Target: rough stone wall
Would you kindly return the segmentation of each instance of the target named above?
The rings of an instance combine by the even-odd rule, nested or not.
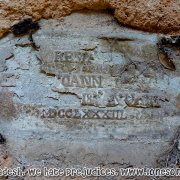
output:
[[[180,166],[180,60],[180,36],[164,38],[159,33],[174,35],[180,34],[180,0],[45,0],[0,0],[0,129],[0,168],[9,167],[19,167],[25,171],[30,167],[92,167],[99,166],[105,168],[133,167]],[[20,36],[16,36],[9,32],[16,34],[27,30],[15,28],[13,25],[26,18],[31,18],[39,22],[40,28],[37,32]],[[29,20],[26,28],[33,28],[38,29],[38,24],[34,23]]]
[[[172,34],[176,34],[180,33],[180,0],[136,0],[138,1],[131,0],[100,0],[12,0],[14,1],[6,0],[0,0],[0,37],[5,33],[9,31],[9,29],[15,21],[21,19],[27,15],[32,17],[36,20],[43,18],[47,19],[52,18],[56,19],[68,15],[73,12],[84,9],[98,10],[103,9],[110,9],[114,11],[114,15],[120,23],[136,28],[147,31],[165,33]]]
[[[73,14],[57,20],[40,20],[41,29],[33,34],[20,37],[10,34],[0,40],[0,46],[1,51],[0,61],[2,65],[0,71],[0,133],[5,139],[0,146],[0,160],[1,166],[21,167],[25,171],[30,167],[85,167],[92,167],[99,166],[105,168],[136,167],[157,167],[159,158],[162,153],[167,150],[180,122],[179,106],[180,102],[180,58],[179,47],[168,45],[163,45],[164,41],[157,46],[160,38],[158,34],[138,31],[120,26],[108,12],[92,12],[86,11]],[[179,156],[179,136],[176,136],[175,144],[168,153],[173,152],[173,162],[176,166],[176,160]],[[168,165],[172,161],[168,159]]]

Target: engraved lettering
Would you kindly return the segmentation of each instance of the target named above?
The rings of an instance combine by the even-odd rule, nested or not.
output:
[[[71,85],[74,87],[80,87],[81,85],[81,81],[79,80],[77,76],[72,76]]]
[[[110,119],[111,117],[109,115],[109,111],[106,111],[103,116],[103,119]]]
[[[42,113],[42,118],[55,118],[57,116],[57,112],[56,109],[48,109],[50,110],[45,111],[47,110],[43,110]]]
[[[81,76],[82,84],[86,87],[91,87],[91,83],[92,85],[91,80],[91,76]]]
[[[52,118],[69,119],[90,119],[99,120],[103,119],[110,120],[122,120],[127,118],[125,115],[123,110],[106,110],[88,109],[59,109],[61,110],[53,109],[43,109],[41,118]]]
[[[88,115],[89,111],[84,109],[83,112],[84,113],[83,117],[84,119],[88,119],[89,117],[89,113]]]
[[[65,113],[65,116],[68,118],[72,118],[73,116],[73,110],[72,109],[68,109]]]
[[[160,105],[158,97],[154,96],[150,96],[146,95],[138,96],[137,97],[133,94],[129,95],[127,95],[125,99],[125,102],[128,106],[133,107],[146,108],[150,108],[154,107],[159,108],[160,106]]]
[[[136,94],[138,95],[132,94],[116,94],[112,95],[112,93],[108,92],[106,93],[102,91],[102,95],[101,95],[98,93],[84,93],[82,94],[81,105],[86,105],[100,107],[108,107],[123,106],[128,105],[129,107],[146,108],[158,108],[162,105],[160,105],[160,100],[161,98],[159,97],[146,94]],[[104,94],[106,95],[103,95]]]
[[[93,87],[97,87],[101,88],[102,86],[102,81],[101,76],[97,77],[96,76],[92,76],[93,82]]]
[[[64,109],[62,109],[58,111],[58,117],[61,118],[65,118]]]
[[[81,62],[86,63],[90,63],[90,61],[94,60],[94,58],[92,54],[88,52],[79,52],[67,51],[63,52],[59,51],[55,51],[55,58],[54,62],[68,62],[72,63],[77,62],[77,63]]]
[[[62,80],[62,84],[65,86],[69,86],[70,84],[70,76],[69,75],[60,76],[63,78],[61,78]]]
[[[81,119],[81,114],[78,109],[73,110],[75,111],[75,115],[74,118],[79,119]]]
[[[75,74],[69,75],[64,74],[59,76],[60,82],[61,82],[63,86],[68,87],[77,87],[86,88],[84,87],[93,88],[102,88],[102,76],[88,75],[79,75]]]

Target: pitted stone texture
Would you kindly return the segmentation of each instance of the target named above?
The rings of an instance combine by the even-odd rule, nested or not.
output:
[[[7,146],[14,159],[13,167],[35,167],[42,166],[54,167],[101,166],[109,168],[129,167],[156,166],[156,160],[164,147],[168,146],[170,140],[176,128],[180,125],[179,117],[180,71],[179,50],[175,47],[166,47],[176,67],[175,72],[163,67],[158,58],[158,34],[141,32],[122,27],[108,13],[81,12],[70,15],[59,20],[40,20],[41,29],[32,35],[31,41],[26,37],[15,37],[11,34],[0,40],[0,47],[12,46],[14,57],[6,61],[7,70],[0,72],[1,84],[6,90],[0,95],[1,107],[11,116],[2,116],[0,122],[0,132],[7,140]],[[61,79],[64,74],[70,78],[70,82]],[[85,81],[81,84],[77,81],[85,77]],[[8,107],[15,109],[15,117],[12,110]],[[97,76],[102,78],[102,84],[97,77]]]
[[[4,47],[0,48],[1,55],[0,58],[1,67],[0,68],[0,72],[2,72],[6,70],[7,70],[6,61],[8,59],[12,57],[13,56],[12,49],[11,47]]]
[[[132,0],[128,1],[124,0],[60,0],[62,1],[56,0],[23,0],[19,1],[15,0],[11,1],[1,0],[0,3],[0,25],[0,36],[7,32],[12,24],[26,16],[26,15],[31,16],[36,20],[43,18],[49,19],[50,18],[54,18],[56,19],[68,15],[73,12],[78,10],[87,9],[95,10],[110,9],[114,10],[114,15],[120,23],[137,28],[142,30],[154,32],[167,33],[172,34],[176,34],[180,33],[180,2],[176,0],[151,0],[153,1],[145,0],[140,0],[136,1]]]
[[[14,116],[15,118],[15,109],[13,101],[13,93],[8,91],[7,87],[5,88],[1,88],[0,86],[0,117],[2,121],[2,119],[6,119],[8,120],[13,118]]]
[[[8,151],[8,147],[7,149],[6,145],[4,145],[0,144],[0,167],[1,169],[6,168],[10,168],[13,162],[13,158]]]

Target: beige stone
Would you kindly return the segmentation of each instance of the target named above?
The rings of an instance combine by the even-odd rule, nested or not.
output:
[[[19,1],[19,0],[8,1],[4,0],[0,0],[0,18],[3,22],[0,27],[0,37],[5,33],[9,31],[10,26],[17,20],[21,19],[27,15],[32,16],[36,20],[43,18],[50,19],[48,18],[53,18],[57,19],[70,14],[72,12],[84,9],[98,10],[105,9],[111,9],[114,11],[114,15],[120,23],[129,26],[142,30],[154,32],[173,34],[177,34],[180,33],[180,1],[174,0],[151,0],[153,1],[145,0],[140,0],[136,1],[132,0],[126,1],[128,0],[60,0],[27,0],[29,1],[23,0]]]

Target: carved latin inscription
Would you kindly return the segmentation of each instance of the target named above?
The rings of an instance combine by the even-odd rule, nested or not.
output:
[[[136,97],[134,94],[130,94],[132,95],[127,95],[125,99],[126,104],[131,107],[147,108],[155,107],[159,108],[160,106],[159,98],[156,96],[152,96],[144,95]]]
[[[90,53],[86,52],[66,51],[55,51],[55,62],[69,62],[76,63],[74,62],[81,63],[79,62],[88,63],[93,60],[94,60],[93,55]]]
[[[92,75],[87,75],[71,74],[72,75],[66,74],[61,74],[63,75],[59,75],[59,77],[57,78],[59,78],[62,85],[66,87],[76,87],[87,88],[85,87],[90,88],[102,88],[102,76]]]
[[[163,99],[163,97],[153,96],[154,95],[144,94],[135,94],[131,93],[129,94],[123,93],[125,94],[118,93],[116,94],[106,93],[102,90],[97,92],[91,93],[83,93],[82,95],[81,104],[84,105],[95,106],[99,106],[114,107],[120,105],[120,106],[125,103],[130,107],[145,108],[157,108],[161,107],[160,102],[161,97]]]
[[[59,80],[54,83],[53,91],[61,93],[71,93],[78,96],[80,108],[74,109],[70,106],[66,108],[40,108],[38,117],[45,119],[53,119],[53,118],[62,120],[65,119],[71,119],[73,120],[78,119],[87,120],[85,119],[100,120],[119,120],[132,119],[134,118],[139,119],[143,117],[146,118],[152,115],[148,110],[145,114],[141,112],[142,108],[148,108],[149,110],[152,108],[156,109],[161,107],[161,99],[162,97],[147,93],[133,92],[134,91],[129,92],[121,91],[121,87],[124,83],[118,82],[118,78],[121,79],[122,75],[126,70],[132,62],[127,60],[127,63],[117,61],[113,62],[106,61],[102,59],[94,58],[94,54],[90,51],[63,51],[54,51],[54,58],[53,62],[44,63],[44,66],[42,66],[46,73],[54,74]],[[125,111],[126,107],[130,113],[129,113],[127,118]],[[136,108],[137,114],[132,111]],[[156,116],[156,111],[154,111],[154,116]],[[93,109],[88,109],[93,107]]]
[[[39,106],[37,107],[23,104],[18,107],[18,109],[21,114],[25,114],[27,116],[32,116],[44,119],[61,120],[113,120],[123,120],[142,119],[147,119],[160,118],[165,117],[170,115],[171,114],[167,114],[167,112],[161,109],[154,109],[156,110],[152,111],[149,109],[142,109],[138,108],[135,112],[134,109],[128,107],[123,109],[121,108],[115,108],[115,109],[108,107],[110,108],[81,108],[83,107],[76,108],[66,107],[68,108],[60,107],[45,107]],[[175,111],[173,114],[176,113]]]

